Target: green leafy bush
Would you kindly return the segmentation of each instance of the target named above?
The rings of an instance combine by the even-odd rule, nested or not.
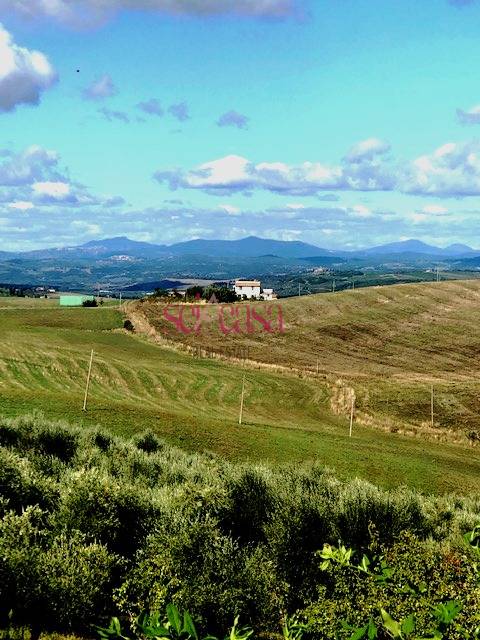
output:
[[[164,444],[155,434],[150,431],[147,431],[134,438],[134,441],[137,447],[141,450],[147,453],[155,453],[163,448]]]
[[[7,514],[0,522],[0,619],[5,626],[8,618],[19,626],[31,627],[35,634],[42,630],[86,630],[93,621],[111,607],[111,585],[120,563],[118,558],[108,552],[105,546],[88,541],[86,537],[78,532],[68,536],[64,534],[55,535],[45,526],[48,520],[45,513],[35,507],[29,507],[21,515]]]
[[[342,482],[317,464],[278,468],[249,464],[233,465],[211,454],[189,454],[166,444],[150,432],[128,441],[100,430],[49,422],[38,414],[14,420],[0,419],[0,628],[10,623],[29,628],[35,637],[41,629],[88,634],[92,623],[107,623],[111,615],[117,615],[122,628],[128,629],[141,612],[163,611],[171,603],[191,613],[200,633],[212,632],[221,636],[238,615],[264,637],[282,631],[287,640],[300,640],[308,621],[308,635],[314,638],[348,638],[375,631],[380,639],[388,636],[381,610],[402,627],[412,614],[416,632],[432,630],[442,606],[457,602],[462,606],[448,626],[445,638],[477,624],[479,603],[480,532],[473,527],[480,521],[480,497],[426,497],[405,489],[385,491],[362,481]]]
[[[219,531],[215,521],[209,518],[203,521],[192,521],[183,517],[174,517],[157,528],[157,532],[148,539],[146,547],[138,553],[132,568],[117,595],[117,603],[121,612],[126,616],[138,615],[143,609],[152,610],[162,609],[171,602],[192,612],[203,630],[220,633],[236,615],[260,625],[266,622],[273,623],[280,619],[283,601],[280,583],[276,580],[275,567],[264,550],[258,546],[255,550],[243,549],[233,540]]]
[[[319,562],[327,578],[319,588],[317,600],[305,609],[303,613],[314,636],[319,639],[335,637],[341,639],[369,637],[367,632],[374,627],[379,628],[379,637],[408,637],[415,631],[420,633],[419,638],[427,638],[427,632],[440,629],[448,622],[448,636],[429,636],[441,638],[462,639],[475,636],[465,636],[465,630],[473,634],[480,622],[480,586],[470,550],[445,546],[437,542],[420,540],[411,533],[404,532],[391,547],[373,544],[367,554],[354,554],[351,549],[326,545],[319,554]],[[397,628],[397,635],[392,633]]]

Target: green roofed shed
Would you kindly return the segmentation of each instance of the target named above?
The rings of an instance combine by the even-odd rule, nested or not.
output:
[[[60,295],[60,306],[82,306],[83,302],[87,300],[94,300],[94,296],[74,295]]]

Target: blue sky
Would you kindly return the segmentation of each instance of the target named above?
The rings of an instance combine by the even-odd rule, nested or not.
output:
[[[0,0],[0,250],[75,244],[116,234],[163,244],[196,237],[233,239],[249,235],[308,241],[327,248],[360,247],[414,236],[443,246],[456,241],[480,247],[476,232],[480,203],[480,0],[310,0],[28,0]]]

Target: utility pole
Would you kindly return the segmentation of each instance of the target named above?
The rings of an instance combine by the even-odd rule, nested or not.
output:
[[[333,279],[332,286],[332,291],[334,294],[335,290],[335,285],[336,287],[335,279]]]
[[[355,281],[353,276],[352,279],[352,290],[355,290]]]
[[[439,268],[437,264],[436,271],[436,281],[438,282],[440,281]]]
[[[87,411],[87,403],[89,387],[90,383],[91,373],[92,368],[94,352],[92,348],[90,359],[87,377],[83,407],[83,411]]]
[[[319,360],[317,357],[316,366],[316,373],[318,377],[319,371]]]
[[[299,281],[298,286],[298,296],[302,295],[301,294],[301,284]]]
[[[432,383],[431,388],[431,425],[433,429],[434,427],[434,387]]]
[[[354,416],[355,398],[354,394],[352,392],[351,405],[350,420],[349,437],[352,437],[353,421]]]
[[[120,290],[119,297],[119,305],[121,308],[122,302],[122,293]]]
[[[244,401],[245,387],[245,373],[244,371],[243,377],[241,395],[240,410],[238,424],[240,425],[242,424],[243,412]]]

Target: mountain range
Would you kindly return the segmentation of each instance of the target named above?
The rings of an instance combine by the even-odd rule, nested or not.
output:
[[[25,252],[10,252],[0,251],[0,260],[81,260],[109,258],[119,256],[142,259],[161,259],[170,256],[185,256],[233,257],[242,258],[271,256],[289,259],[298,259],[316,257],[363,258],[375,256],[396,256],[410,254],[414,255],[450,258],[467,258],[480,255],[480,251],[463,244],[453,244],[443,248],[427,244],[418,240],[406,240],[373,247],[361,250],[330,250],[299,241],[281,241],[250,236],[239,240],[215,240],[197,239],[168,245],[134,241],[124,236],[98,240],[94,240],[78,246],[44,249]]]

